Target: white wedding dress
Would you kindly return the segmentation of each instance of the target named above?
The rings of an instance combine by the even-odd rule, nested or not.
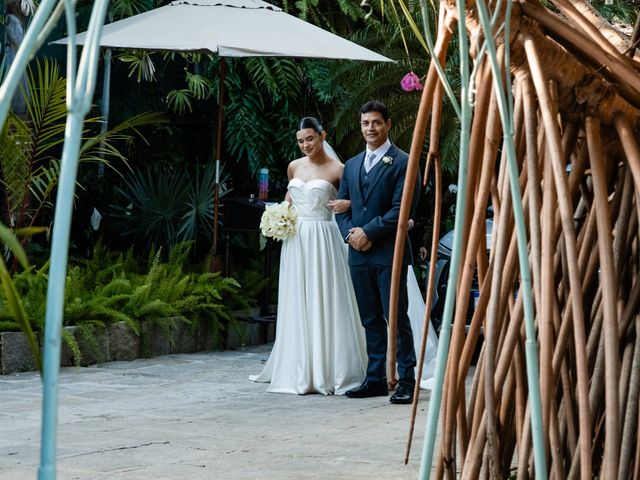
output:
[[[263,371],[249,379],[259,382],[270,382],[267,392],[302,394],[315,392],[323,394],[343,394],[346,390],[359,386],[365,377],[367,361],[365,334],[359,316],[348,265],[347,250],[331,211],[327,206],[328,201],[336,198],[337,191],[331,183],[321,179],[314,179],[306,182],[294,177],[288,187],[297,216],[296,234],[283,241],[280,260],[278,306],[275,344]]]
[[[416,359],[419,359],[422,337],[425,309],[425,304],[414,273],[412,268],[409,266],[407,278],[408,306],[408,312],[413,334]],[[429,321],[428,329],[428,333],[422,374],[420,384],[421,389],[431,389],[435,370],[435,366],[436,354],[438,346],[438,339],[435,330]]]
[[[321,179],[314,179],[306,182],[294,177],[289,184],[288,190],[298,217],[296,234],[283,241],[280,263],[276,341],[263,371],[258,375],[249,377],[252,381],[270,383],[267,392],[302,394],[310,393],[343,394],[347,390],[359,386],[365,377],[367,362],[365,333],[361,324],[348,264],[348,251],[327,202],[336,198],[337,191],[331,183]],[[408,278],[409,311],[417,358],[419,354],[425,305],[413,271],[409,267]],[[429,388],[434,368],[437,340],[433,327],[429,324],[429,334],[420,388]]]

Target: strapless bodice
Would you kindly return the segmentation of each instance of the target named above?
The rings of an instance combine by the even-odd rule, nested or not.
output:
[[[328,202],[336,198],[337,191],[333,184],[323,179],[315,179],[304,181],[298,178],[293,178],[289,183],[288,190],[292,199],[299,221],[309,220],[324,221],[333,220],[332,211],[327,205]]]

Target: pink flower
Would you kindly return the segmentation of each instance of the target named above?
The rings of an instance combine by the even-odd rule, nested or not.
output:
[[[405,75],[402,79],[400,83],[403,90],[408,92],[413,90],[420,91],[424,88],[420,81],[420,79],[415,73],[411,71]]]

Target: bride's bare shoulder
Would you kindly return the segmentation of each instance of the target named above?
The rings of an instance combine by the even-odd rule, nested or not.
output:
[[[339,161],[335,161],[330,164],[330,168],[331,172],[339,177],[341,177],[343,173],[345,167],[343,163]]]
[[[295,171],[301,166],[304,159],[304,157],[300,157],[302,158],[295,159],[291,161],[290,162],[287,169],[288,176],[289,180],[295,176]]]
[[[288,168],[290,169],[293,168],[297,168],[302,165],[306,157],[302,157],[293,160],[289,162]]]

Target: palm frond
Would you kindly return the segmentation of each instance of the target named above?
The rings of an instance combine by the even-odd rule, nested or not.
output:
[[[39,150],[40,143],[45,143],[49,137],[64,131],[67,112],[66,105],[66,79],[60,75],[60,68],[58,63],[48,58],[44,58],[35,62],[35,66],[27,69],[28,86],[29,90],[27,106],[28,115],[30,120],[34,138],[38,140],[35,144],[35,149]]]
[[[228,120],[225,131],[229,152],[239,159],[247,159],[251,173],[255,175],[259,168],[274,165],[273,152],[270,146],[273,138],[273,132],[268,122],[264,121],[263,115],[266,110],[264,100],[255,89],[240,93],[242,89],[232,88],[230,93],[226,111]]]
[[[30,158],[32,136],[28,125],[18,117],[10,113],[0,136],[0,165],[2,173],[2,182],[6,197],[7,218],[11,220],[24,206],[28,193],[31,165],[31,156]]]
[[[111,2],[110,3],[110,15],[115,19],[120,19],[125,18],[150,10],[155,7],[153,0],[116,0]]]
[[[96,135],[85,135],[83,138],[83,143],[80,149],[79,158],[79,162],[97,161],[109,165],[109,159],[117,159],[122,161],[127,165],[127,160],[120,152],[117,145],[121,143],[130,143],[134,137],[148,144],[145,136],[139,128],[164,124],[168,122],[166,115],[160,112],[146,112],[131,117],[112,127],[104,133],[100,133]],[[97,123],[101,120],[97,118],[88,120],[89,124],[93,122]]]
[[[203,100],[207,98],[211,95],[211,83],[205,76],[198,74],[193,74],[187,71],[186,74],[186,80],[189,91],[194,98],[198,100]]]
[[[138,82],[144,79],[146,81],[151,81],[155,79],[155,66],[148,51],[134,50],[133,51],[129,51],[118,56],[121,61],[129,64],[129,77],[135,76]]]
[[[284,58],[253,57],[245,60],[244,64],[247,71],[252,82],[258,90],[265,91],[272,97],[282,97],[284,91],[289,96],[300,96],[302,83],[300,70],[295,60]]]
[[[168,107],[179,115],[184,115],[187,111],[192,112],[192,94],[190,89],[181,89],[179,90],[173,90],[168,93],[166,99]]]
[[[184,171],[166,171],[154,172],[147,169],[135,172],[124,179],[123,186],[115,188],[124,202],[118,205],[112,205],[112,216],[117,223],[122,234],[126,238],[144,239],[148,245],[167,246],[174,244],[177,240],[177,233],[185,211],[189,181]]]
[[[30,191],[38,205],[43,205],[52,206],[51,202],[47,201],[57,185],[60,173],[60,164],[58,160],[53,160],[46,166],[40,166],[32,173]]]

